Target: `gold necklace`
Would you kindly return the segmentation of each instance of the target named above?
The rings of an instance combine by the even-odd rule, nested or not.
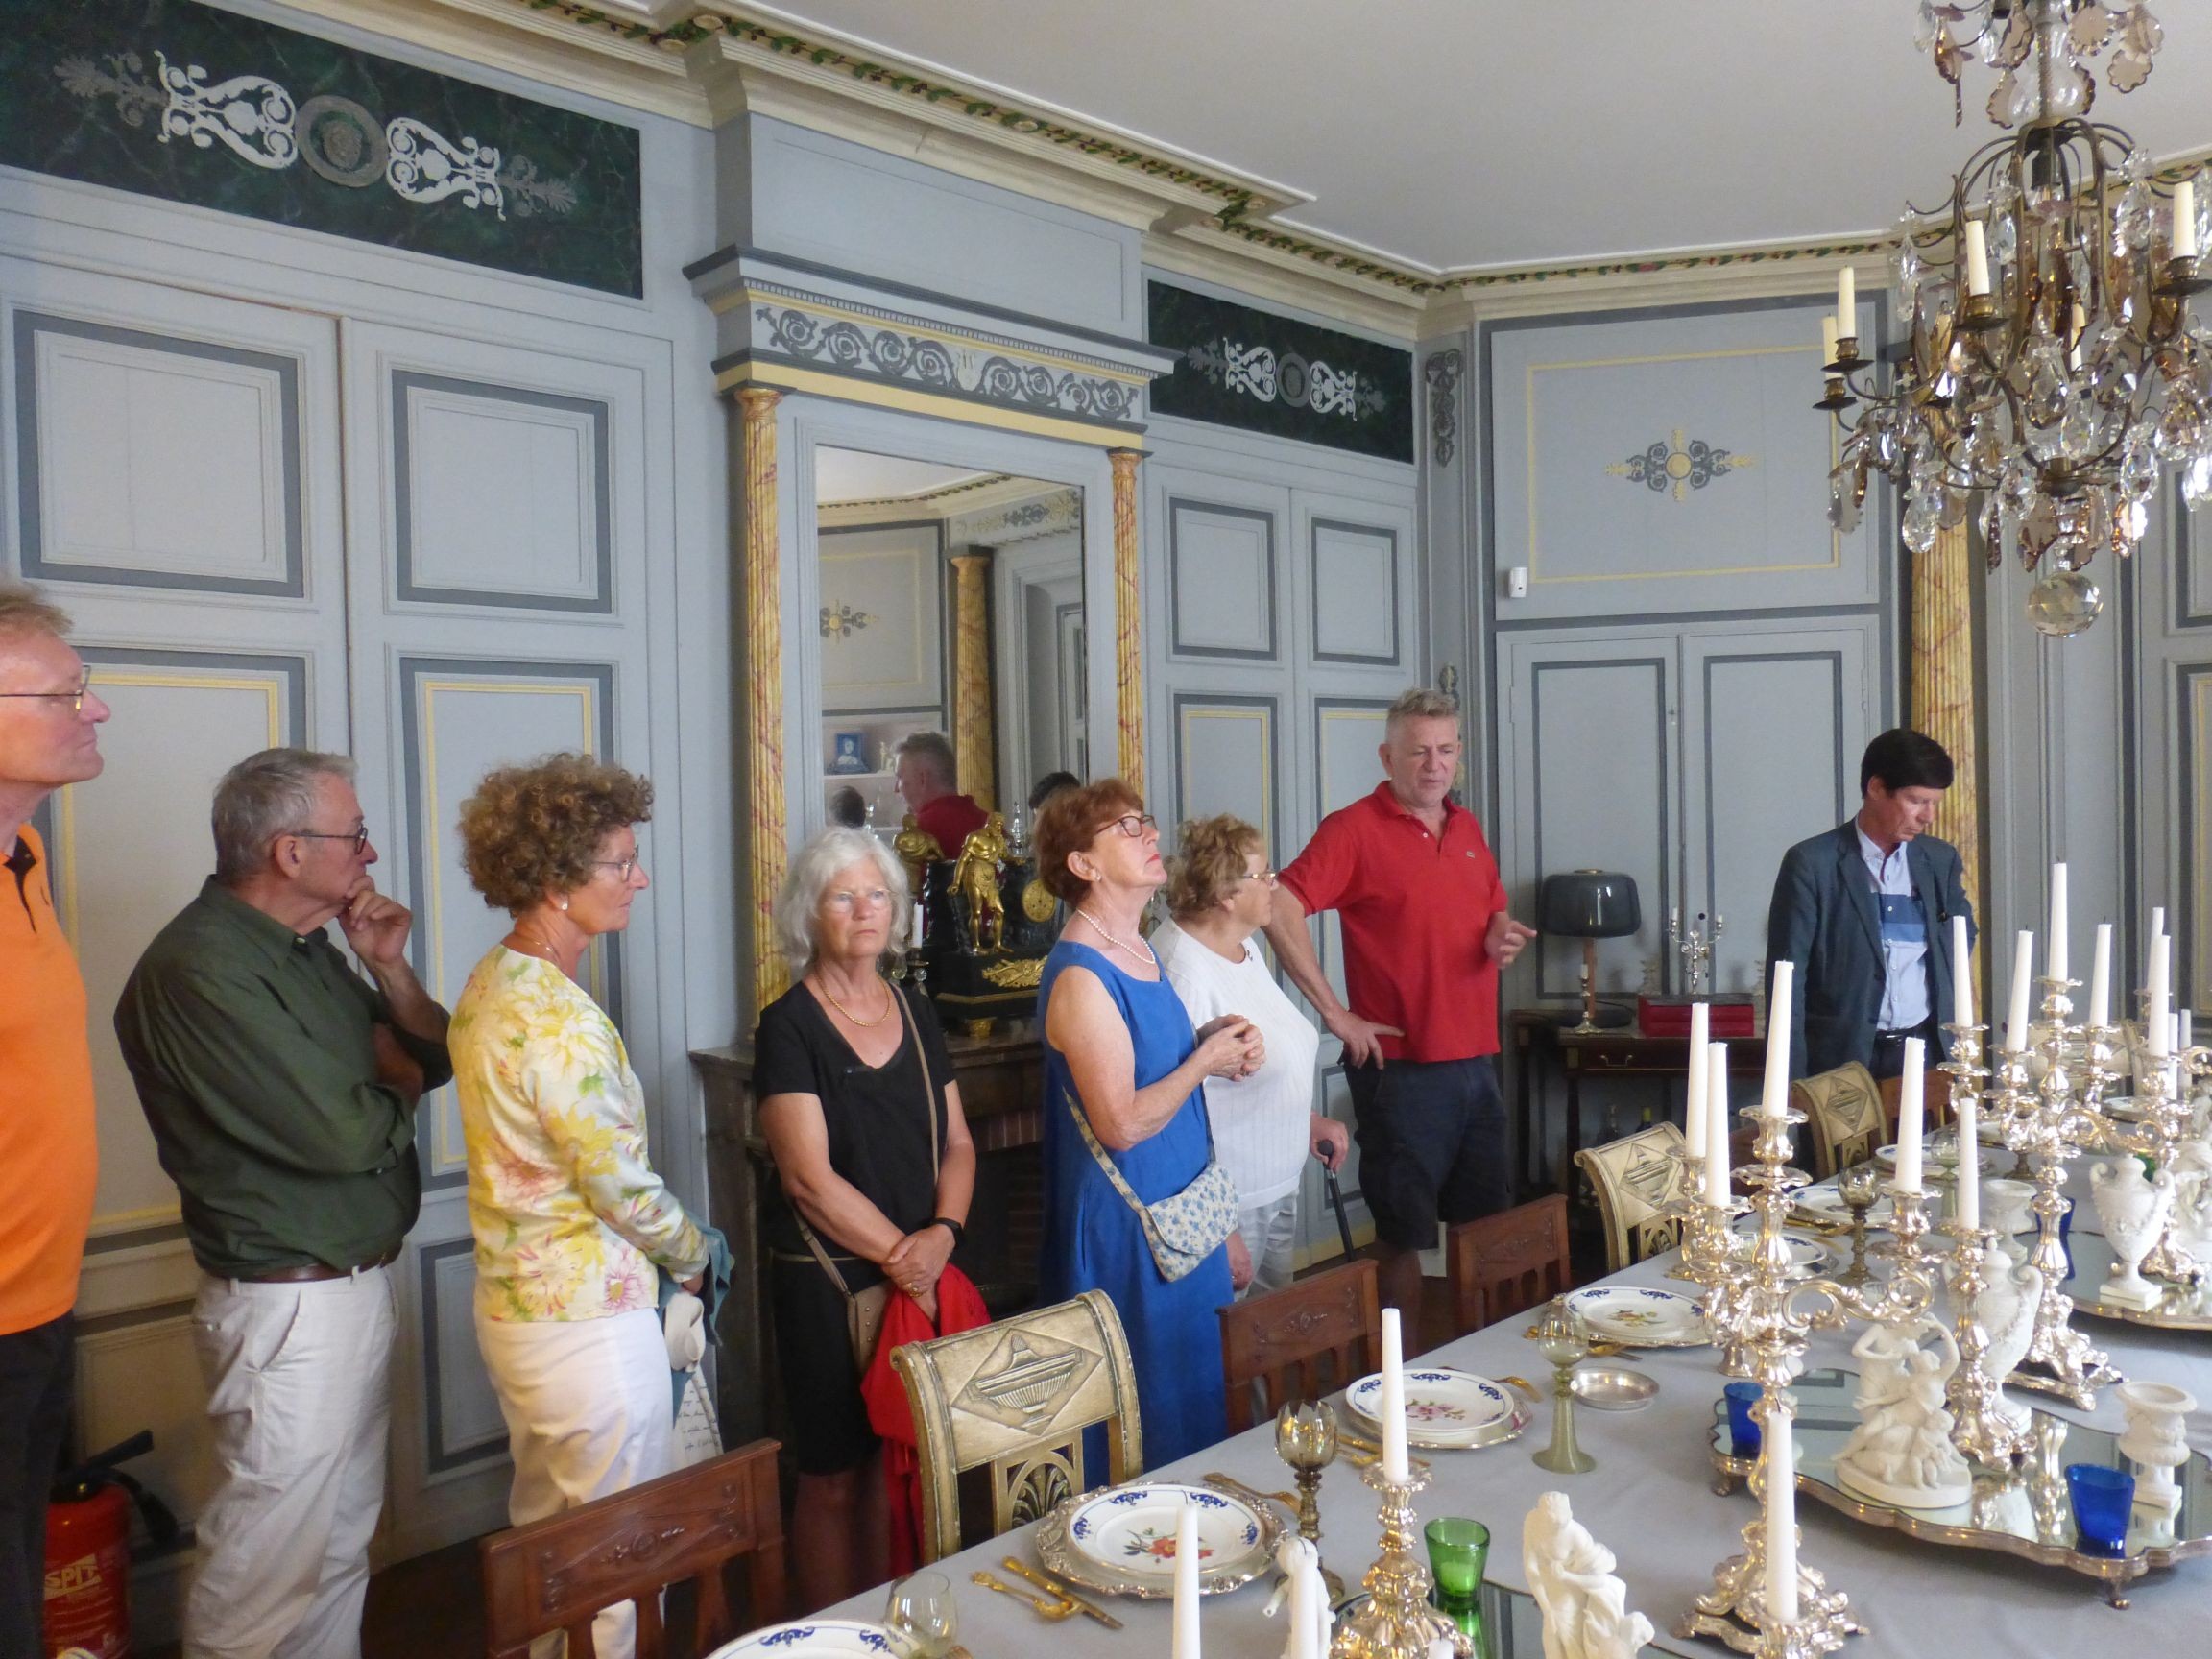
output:
[[[513,936],[519,939],[535,952],[556,967],[560,966],[558,953],[555,947],[541,936],[529,931],[518,923],[510,930]]]
[[[883,1010],[872,1020],[863,1020],[856,1016],[829,988],[826,982],[817,976],[814,982],[825,998],[855,1027],[868,1028],[880,1024],[894,1009],[888,985],[878,976],[877,981],[885,993]]]
[[[1159,960],[1147,942],[1140,941],[1145,945],[1145,953],[1143,957],[1139,956],[1136,949],[1109,931],[1085,908],[1078,906],[1075,913],[1085,920],[1104,938],[1111,944],[1120,949],[1134,960],[1148,960],[1157,968]]]

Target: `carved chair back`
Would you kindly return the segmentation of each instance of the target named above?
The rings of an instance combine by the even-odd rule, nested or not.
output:
[[[595,1659],[590,1624],[599,1609],[632,1600],[637,1612],[636,1659],[661,1659],[669,1650],[660,1592],[685,1579],[693,1583],[693,1626],[677,1650],[704,1654],[740,1632],[781,1617],[785,1569],[775,1440],[761,1439],[733,1453],[479,1541],[490,1659],[523,1659],[536,1637],[565,1631],[569,1659]],[[724,1584],[724,1567],[740,1556],[748,1559],[747,1623],[734,1621]]]
[[[1683,1190],[1681,1166],[1675,1155],[1686,1145],[1682,1131],[1672,1123],[1661,1121],[1599,1147],[1577,1150],[1575,1161],[1591,1181],[1599,1206],[1606,1245],[1609,1273],[1679,1244],[1680,1223],[1662,1213]]]
[[[1463,1334],[1523,1312],[1575,1287],[1570,1264],[1567,1200],[1564,1194],[1553,1194],[1489,1216],[1449,1227],[1445,1249],[1455,1334]]]
[[[962,1549],[959,1475],[976,1467],[988,1467],[994,1535],[1045,1516],[1063,1498],[1089,1488],[1082,1451],[1085,1430],[1104,1424],[1111,1483],[1132,1479],[1143,1467],[1140,1416],[1133,1364],[1119,1319],[1105,1293],[1093,1289],[1071,1300],[965,1332],[896,1348],[891,1358],[906,1390],[916,1429],[923,1492],[923,1559],[932,1562]]]
[[[1225,1306],[1217,1310],[1228,1393],[1228,1422],[1232,1433],[1250,1428],[1261,1410],[1271,1416],[1284,1405],[1314,1401],[1367,1375],[1379,1365],[1381,1319],[1377,1263],[1362,1260],[1309,1277],[1279,1290]]]
[[[1793,1082],[1790,1088],[1792,1106],[1806,1115],[1805,1141],[1812,1173],[1817,1179],[1826,1179],[1843,1168],[1866,1161],[1888,1138],[1880,1087],[1865,1067],[1853,1061],[1829,1071]]]

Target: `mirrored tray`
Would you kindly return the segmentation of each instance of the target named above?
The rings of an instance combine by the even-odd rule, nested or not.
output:
[[[1118,1488],[1096,1490],[1063,1500],[1039,1527],[1033,1543],[1046,1570],[1084,1588],[1145,1599],[1167,1599],[1173,1595],[1174,1543],[1178,1511],[1185,1501],[1198,1506],[1201,1549],[1200,1592],[1208,1596],[1237,1590],[1271,1567],[1284,1524],[1272,1504],[1252,1504],[1240,1497],[1208,1487],[1140,1480]]]
[[[2076,1535],[2063,1470],[2066,1464],[2082,1462],[2127,1468],[2115,1432],[2076,1425],[2032,1407],[2031,1453],[2020,1468],[1997,1472],[1976,1469],[1973,1498],[1966,1503],[1938,1509],[1910,1510],[1875,1502],[1839,1486],[1833,1463],[1859,1421],[1851,1403],[1859,1382],[1856,1372],[1835,1368],[1806,1372],[1794,1385],[1798,1487],[1856,1520],[1936,1543],[2012,1554],[2097,1578],[2117,1603],[2120,1584],[2185,1558],[2212,1553],[2212,1459],[2198,1452],[2176,1473],[2181,1503],[2170,1516],[2138,1507],[2132,1515],[2124,1556],[2106,1557],[2082,1553],[2074,1547]],[[1753,1471],[1755,1458],[1734,1456],[1724,1400],[1716,1402],[1711,1446],[1719,1490],[1728,1491]]]
[[[2073,1272],[2063,1286],[2079,1310],[2096,1316],[2168,1329],[2212,1331],[2212,1279],[2194,1286],[2170,1284],[2158,1304],[2149,1310],[2102,1301],[2100,1292],[2113,1263],[2112,1248],[2105,1237],[2081,1231],[2079,1224],[2068,1233],[2067,1247]],[[2033,1234],[2023,1235],[2015,1241],[2016,1247],[2032,1247]]]

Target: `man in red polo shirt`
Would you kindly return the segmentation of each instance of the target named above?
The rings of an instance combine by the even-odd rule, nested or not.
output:
[[[895,748],[896,789],[921,830],[934,838],[946,859],[958,859],[967,837],[985,825],[988,814],[973,798],[957,790],[954,750],[947,737],[935,732],[917,732],[902,739]]]
[[[1328,816],[1299,857],[1283,872],[1267,934],[1279,960],[1342,1045],[1361,1156],[1360,1185],[1384,1246],[1383,1300],[1404,1310],[1418,1307],[1419,1250],[1435,1247],[1439,1221],[1455,1223],[1504,1209],[1511,1198],[1505,1118],[1492,1057],[1499,1052],[1498,977],[1535,931],[1511,919],[1497,864],[1475,816],[1448,799],[1461,751],[1456,703],[1438,692],[1414,687],[1398,698],[1388,711],[1381,757],[1386,779],[1371,795]],[[1322,971],[1305,918],[1330,908],[1340,913],[1349,1005],[1338,998]]]

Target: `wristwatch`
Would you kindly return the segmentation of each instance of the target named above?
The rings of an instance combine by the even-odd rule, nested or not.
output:
[[[956,1248],[964,1242],[965,1229],[963,1223],[942,1215],[932,1216],[928,1225],[945,1227],[952,1235]]]

